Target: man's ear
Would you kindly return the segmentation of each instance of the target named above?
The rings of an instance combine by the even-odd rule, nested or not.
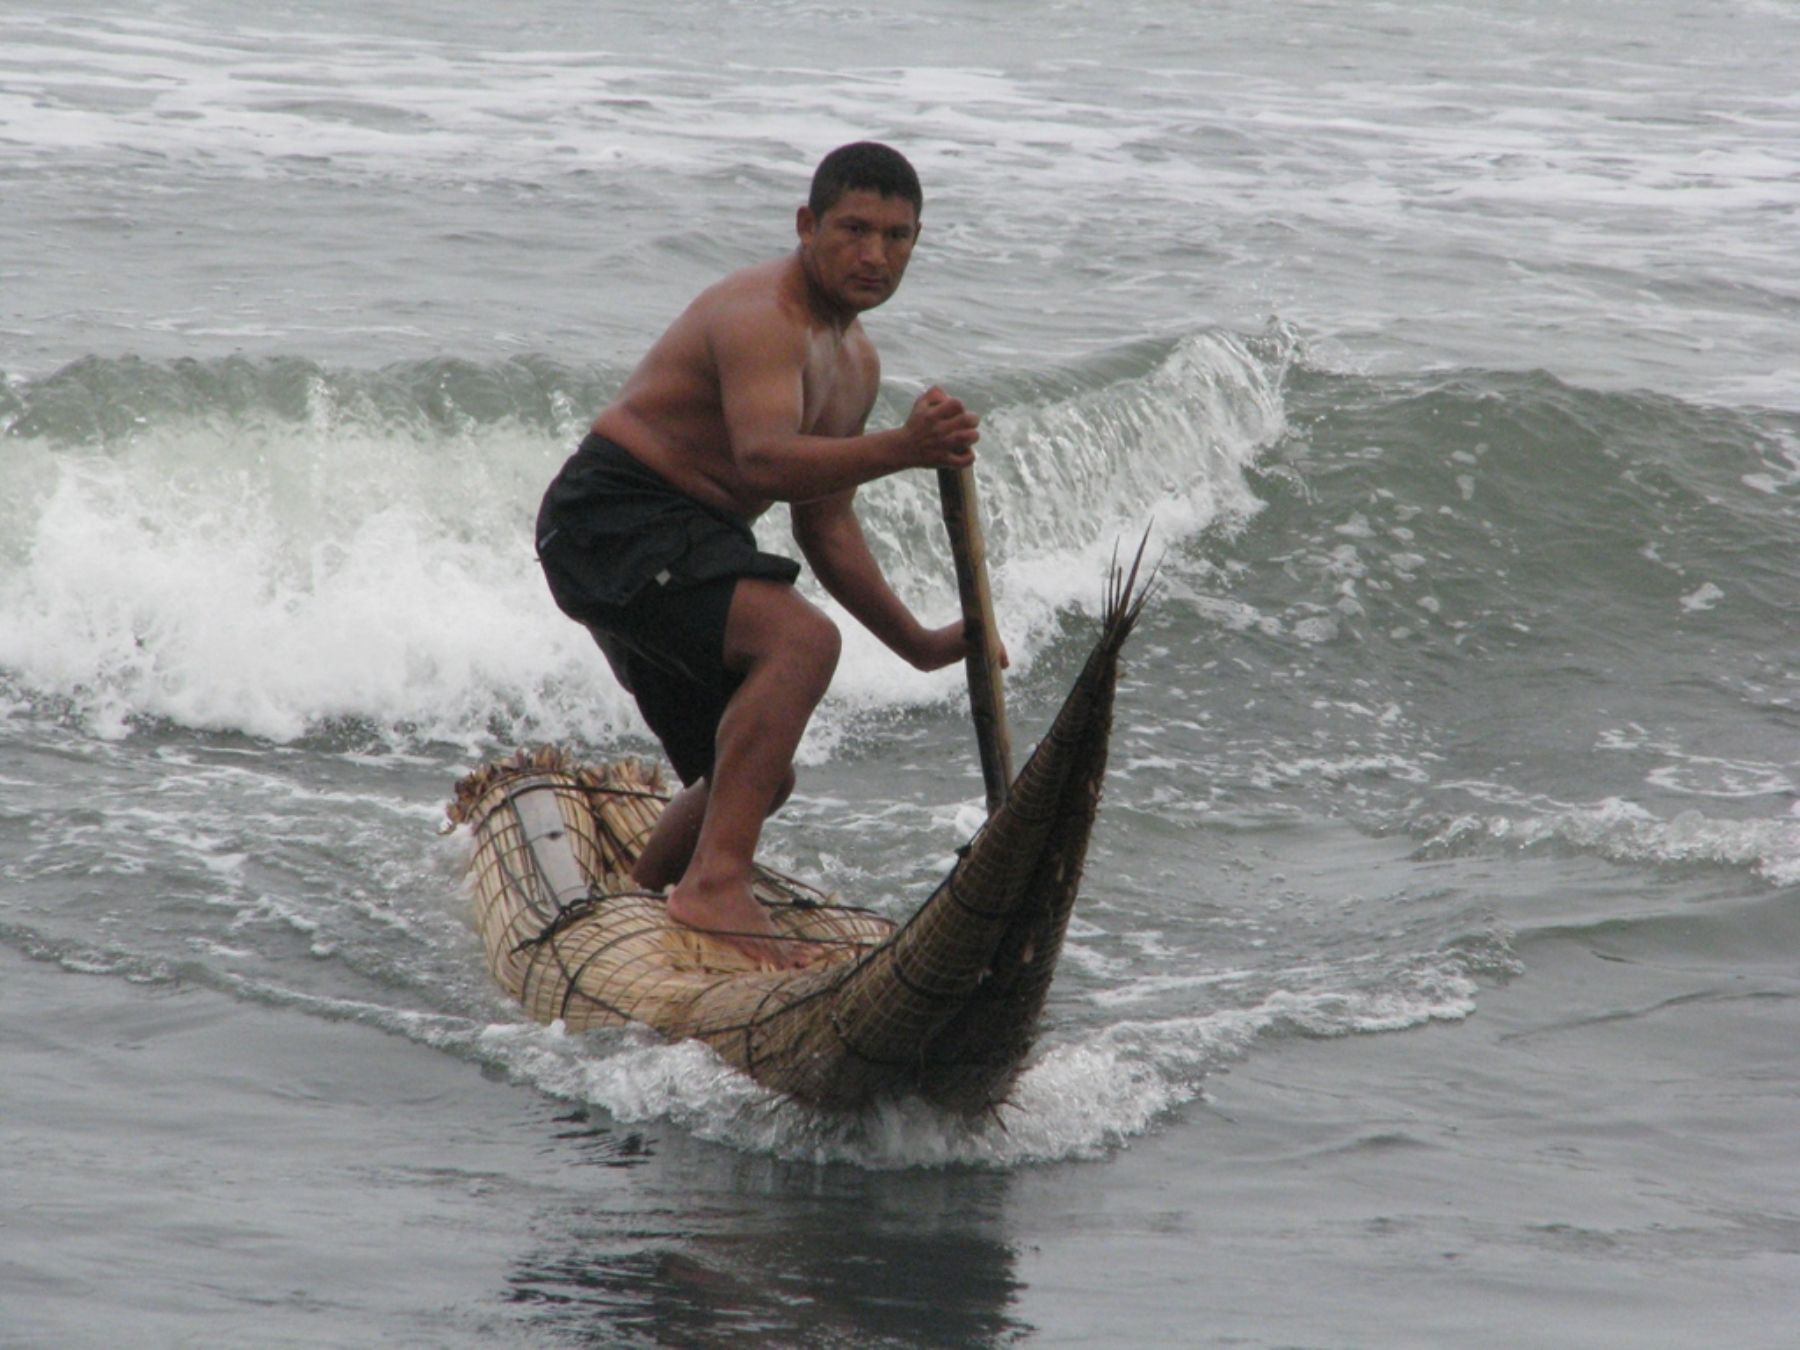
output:
[[[802,204],[798,209],[796,215],[796,232],[800,240],[804,243],[809,242],[816,230],[817,220],[809,205]]]

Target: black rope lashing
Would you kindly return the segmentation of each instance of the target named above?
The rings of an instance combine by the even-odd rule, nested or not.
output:
[[[625,891],[603,892],[592,890],[580,900],[561,906],[554,917],[534,936],[524,939],[510,949],[513,954],[547,943],[575,923],[592,916],[599,907],[608,901],[633,898],[663,900],[661,893],[646,891]]]
[[[570,785],[576,790],[592,796],[613,796],[637,798],[661,801],[666,804],[672,800],[672,794],[648,789],[631,789],[603,783],[593,783],[577,780]]]

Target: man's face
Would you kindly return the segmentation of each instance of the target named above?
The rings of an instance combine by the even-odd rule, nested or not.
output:
[[[904,198],[885,196],[871,190],[853,190],[845,193],[820,217],[814,217],[809,208],[801,207],[797,225],[812,280],[832,302],[856,312],[873,308],[886,301],[898,287],[919,234],[919,222],[912,204]]]

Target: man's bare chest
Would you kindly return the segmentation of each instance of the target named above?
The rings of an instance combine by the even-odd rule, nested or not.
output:
[[[844,344],[833,343],[828,346],[814,343],[802,373],[803,404],[802,429],[806,434],[843,436],[856,434],[861,428],[874,397],[872,365],[857,350]]]

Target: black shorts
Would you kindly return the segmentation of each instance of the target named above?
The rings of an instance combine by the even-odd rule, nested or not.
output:
[[[586,624],[620,683],[632,694],[642,715],[661,744],[684,786],[710,774],[716,754],[716,733],[726,705],[741,683],[743,677],[724,668],[724,642],[731,602],[740,578],[724,577],[672,591],[660,588],[645,592],[609,623],[590,621]]]
[[[742,678],[724,669],[724,633],[737,580],[747,575],[791,584],[800,570],[792,560],[759,551],[748,523],[686,496],[614,442],[590,434],[550,486],[538,516],[538,554],[554,599],[564,612],[587,627],[662,744],[684,785],[712,772],[718,721]]]

